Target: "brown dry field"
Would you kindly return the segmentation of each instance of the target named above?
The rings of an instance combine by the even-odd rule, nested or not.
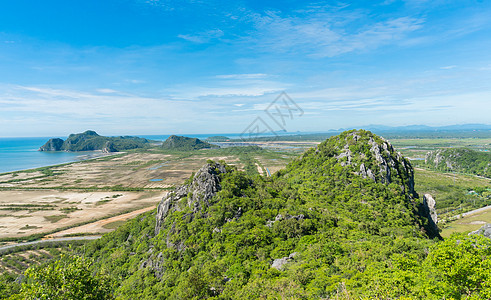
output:
[[[57,231],[53,236],[59,237],[68,234],[103,233],[114,229],[106,227],[110,223],[115,224],[155,207],[170,188],[180,185],[210,159],[217,161],[223,160],[242,169],[243,165],[236,155],[217,155],[217,151],[199,151],[188,155],[168,154],[150,149],[146,151],[116,155],[51,167],[48,174],[42,171],[23,171],[0,174],[0,238],[15,237],[27,237],[34,234],[46,233]],[[277,158],[255,156],[258,171],[262,172],[263,167],[273,173],[284,166],[291,156],[279,154]],[[284,144],[265,143],[261,146],[282,148]],[[131,189],[143,189],[140,191],[131,191]]]
[[[78,192],[49,190],[19,191],[0,191],[0,238],[9,237],[18,237],[47,232],[73,225],[135,209],[146,207],[154,208],[165,192],[155,191],[133,192]],[[13,207],[17,210],[8,210]]]

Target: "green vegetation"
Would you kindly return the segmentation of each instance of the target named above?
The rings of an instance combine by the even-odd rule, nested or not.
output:
[[[138,148],[144,148],[150,146],[150,141],[143,138],[126,136],[114,137],[106,137],[98,135],[95,131],[88,130],[83,133],[75,134],[70,134],[66,141],[58,138],[54,139],[50,139],[47,143],[40,148],[41,151],[83,151],[104,150],[108,152],[115,152]]]
[[[29,269],[19,293],[19,285],[7,277],[0,280],[0,294],[14,297],[39,297],[41,292],[48,294],[63,287],[61,276],[73,274],[73,284],[60,289],[66,292],[79,293],[82,286],[94,291],[105,291],[104,295],[121,299],[489,299],[491,295],[491,241],[481,236],[455,235],[443,241],[431,225],[419,195],[414,190],[413,169],[408,160],[396,153],[392,147],[376,135],[362,130],[346,132],[330,138],[314,149],[309,150],[270,177],[257,176],[256,156],[266,150],[251,148],[210,150],[237,154],[245,163],[245,172],[238,171],[236,167],[209,162],[210,176],[193,176],[186,182],[190,184],[199,179],[218,176],[220,190],[211,198],[196,199],[193,193],[186,192],[169,205],[156,230],[155,210],[139,216],[84,247],[83,258],[54,260],[44,268]],[[443,177],[418,179],[429,187],[448,184]],[[469,180],[479,197],[485,196],[486,188]],[[417,174],[432,176],[435,172],[418,170]],[[86,280],[86,273],[95,274],[90,282]],[[246,166],[254,166],[256,174]]]
[[[432,169],[449,172],[458,172],[477,175],[491,178],[491,152],[482,152],[464,148],[453,148],[451,149],[442,149],[428,153],[425,158],[425,166]]]
[[[450,173],[443,173],[436,171],[417,168],[415,172],[416,191],[421,194],[429,193],[436,199],[436,208],[440,219],[447,219],[451,217],[476,208],[491,205],[491,189],[491,180],[470,175]]]
[[[54,261],[42,266],[29,268],[25,273],[26,277],[21,287],[20,294],[12,296],[12,299],[51,299],[55,300],[76,299],[98,300],[107,299],[113,299],[111,292],[111,286],[107,276],[99,274],[94,274],[91,266],[91,262],[80,257],[61,256],[61,259]]]
[[[85,253],[100,260],[102,267],[111,271],[115,278],[122,278],[116,291],[117,296],[130,299],[139,298],[245,298],[278,297],[280,291],[301,298],[315,298],[335,295],[342,285],[357,295],[378,295],[381,289],[372,291],[365,283],[377,272],[365,273],[365,269],[393,272],[385,263],[402,250],[417,257],[424,257],[424,248],[431,243],[422,231],[426,221],[417,214],[417,203],[411,201],[407,176],[393,176],[393,183],[387,185],[352,175],[355,164],[343,168],[336,157],[351,139],[348,134],[338,139],[332,139],[318,147],[320,152],[312,150],[271,178],[251,177],[228,166],[229,172],[222,174],[222,188],[207,211],[190,218],[189,208],[171,214],[165,221],[162,232],[148,240],[147,235],[153,235],[155,220],[151,214],[140,217],[97,241]],[[296,253],[296,257],[281,271],[270,267],[272,260]],[[371,156],[369,149],[361,145],[361,152]],[[161,266],[157,268],[141,268],[142,264]],[[354,152],[363,142],[352,144]],[[365,133],[361,138],[367,141],[371,136]],[[406,185],[405,193],[398,184]],[[352,161],[363,158],[357,155]],[[367,165],[372,159],[366,156]]]
[[[65,214],[61,214],[63,215],[58,215],[44,216],[44,218],[48,221],[52,223],[55,223],[62,219],[67,218],[67,215]]]
[[[218,148],[218,146],[202,141],[196,138],[191,138],[182,136],[178,136],[172,135],[165,141],[163,143],[161,147],[168,150],[174,150],[185,151],[196,150],[208,148]]]
[[[103,228],[108,229],[115,229],[126,223],[126,221],[116,221],[103,225]]]

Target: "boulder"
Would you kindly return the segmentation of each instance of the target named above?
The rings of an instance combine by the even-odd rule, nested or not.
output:
[[[479,229],[468,234],[471,235],[478,234],[483,235],[483,236],[491,239],[491,224],[485,224]]]

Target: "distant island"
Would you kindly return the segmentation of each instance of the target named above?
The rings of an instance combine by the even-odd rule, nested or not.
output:
[[[225,142],[230,141],[230,138],[225,136],[213,136],[206,138],[206,141],[211,142]]]
[[[131,149],[144,148],[150,145],[150,141],[144,138],[128,136],[110,137],[101,136],[94,131],[90,130],[84,131],[86,132],[75,134],[70,134],[68,138],[65,140],[58,138],[53,138],[47,141],[44,145],[39,148],[39,151],[67,151],[71,152],[80,151],[90,151],[101,150],[106,153],[113,152],[117,152]]]
[[[202,141],[197,138],[192,138],[181,136],[172,135],[165,141],[163,143],[161,147],[165,149],[172,150],[183,150],[187,151],[192,150],[196,150],[208,148],[219,148],[219,146],[211,144],[207,142]]]

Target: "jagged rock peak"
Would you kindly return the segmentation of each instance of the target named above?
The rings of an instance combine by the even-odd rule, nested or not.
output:
[[[414,172],[410,162],[394,149],[392,145],[386,140],[368,131],[362,130],[351,130],[332,137],[319,145],[314,154],[324,157],[335,157],[341,166],[351,168],[355,174],[362,176],[364,178],[369,178],[377,182],[388,184],[394,182],[400,183],[403,188],[407,185],[409,194],[414,193]]]
[[[161,201],[157,209],[155,235],[159,233],[166,216],[173,211],[180,211],[183,204],[191,208],[193,215],[211,204],[211,200],[221,188],[220,184],[221,180],[220,174],[227,172],[227,168],[222,164],[214,162],[209,162],[199,169],[197,173],[192,178],[190,182],[179,187],[174,191],[166,195]],[[183,203],[180,201],[186,201]]]

